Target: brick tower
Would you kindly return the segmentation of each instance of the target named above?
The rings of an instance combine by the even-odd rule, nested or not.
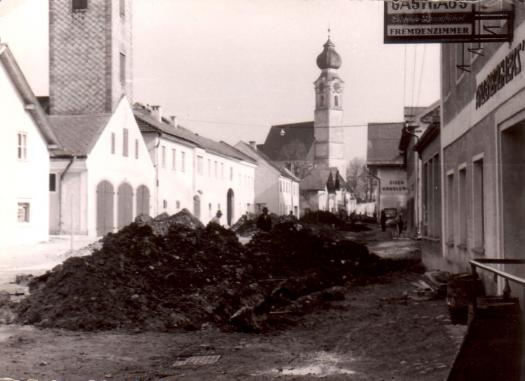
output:
[[[344,82],[339,76],[337,72],[342,63],[340,56],[335,50],[332,42],[329,37],[321,54],[317,58],[317,64],[321,71],[319,78],[314,82],[316,97],[316,104],[314,122],[315,150],[315,163],[316,167],[322,167],[337,168],[342,177],[346,177],[346,163],[344,157],[344,142],[342,122],[343,118],[342,99],[344,87]]]
[[[132,104],[132,51],[131,0],[49,0],[50,77],[50,114],[82,114],[111,113],[124,94]]]

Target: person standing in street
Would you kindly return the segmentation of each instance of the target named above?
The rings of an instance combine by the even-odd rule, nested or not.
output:
[[[220,220],[222,216],[222,213],[219,209],[216,213],[216,214],[210,221],[210,223],[214,223],[220,225]]]
[[[257,228],[263,231],[269,232],[270,231],[272,227],[272,223],[270,215],[268,214],[268,210],[265,206],[262,211],[262,214],[258,217],[257,222]]]

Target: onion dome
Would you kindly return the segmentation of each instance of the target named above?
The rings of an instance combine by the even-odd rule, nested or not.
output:
[[[335,46],[329,37],[327,41],[324,45],[324,48],[322,53],[318,56],[316,61],[317,65],[320,69],[337,69],[341,66],[342,62],[340,55],[336,52],[334,48]]]

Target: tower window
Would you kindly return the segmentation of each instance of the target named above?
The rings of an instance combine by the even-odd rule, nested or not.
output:
[[[125,16],[125,0],[120,0],[119,5],[120,14],[121,16]]]
[[[126,82],[126,55],[122,53],[120,53],[120,82],[122,87],[124,87]]]
[[[73,11],[87,10],[88,2],[87,0],[72,0],[72,7]]]
[[[339,107],[339,97],[336,95],[334,98],[334,105],[337,107]]]
[[[321,94],[320,99],[320,106],[324,106],[325,99],[323,94],[322,96]]]

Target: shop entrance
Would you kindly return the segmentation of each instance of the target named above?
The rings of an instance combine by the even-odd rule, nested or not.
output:
[[[503,257],[509,259],[525,259],[525,230],[523,226],[525,219],[525,120],[501,132],[501,178],[502,200],[503,244]],[[506,266],[506,270],[521,277],[525,277],[525,266]]]

